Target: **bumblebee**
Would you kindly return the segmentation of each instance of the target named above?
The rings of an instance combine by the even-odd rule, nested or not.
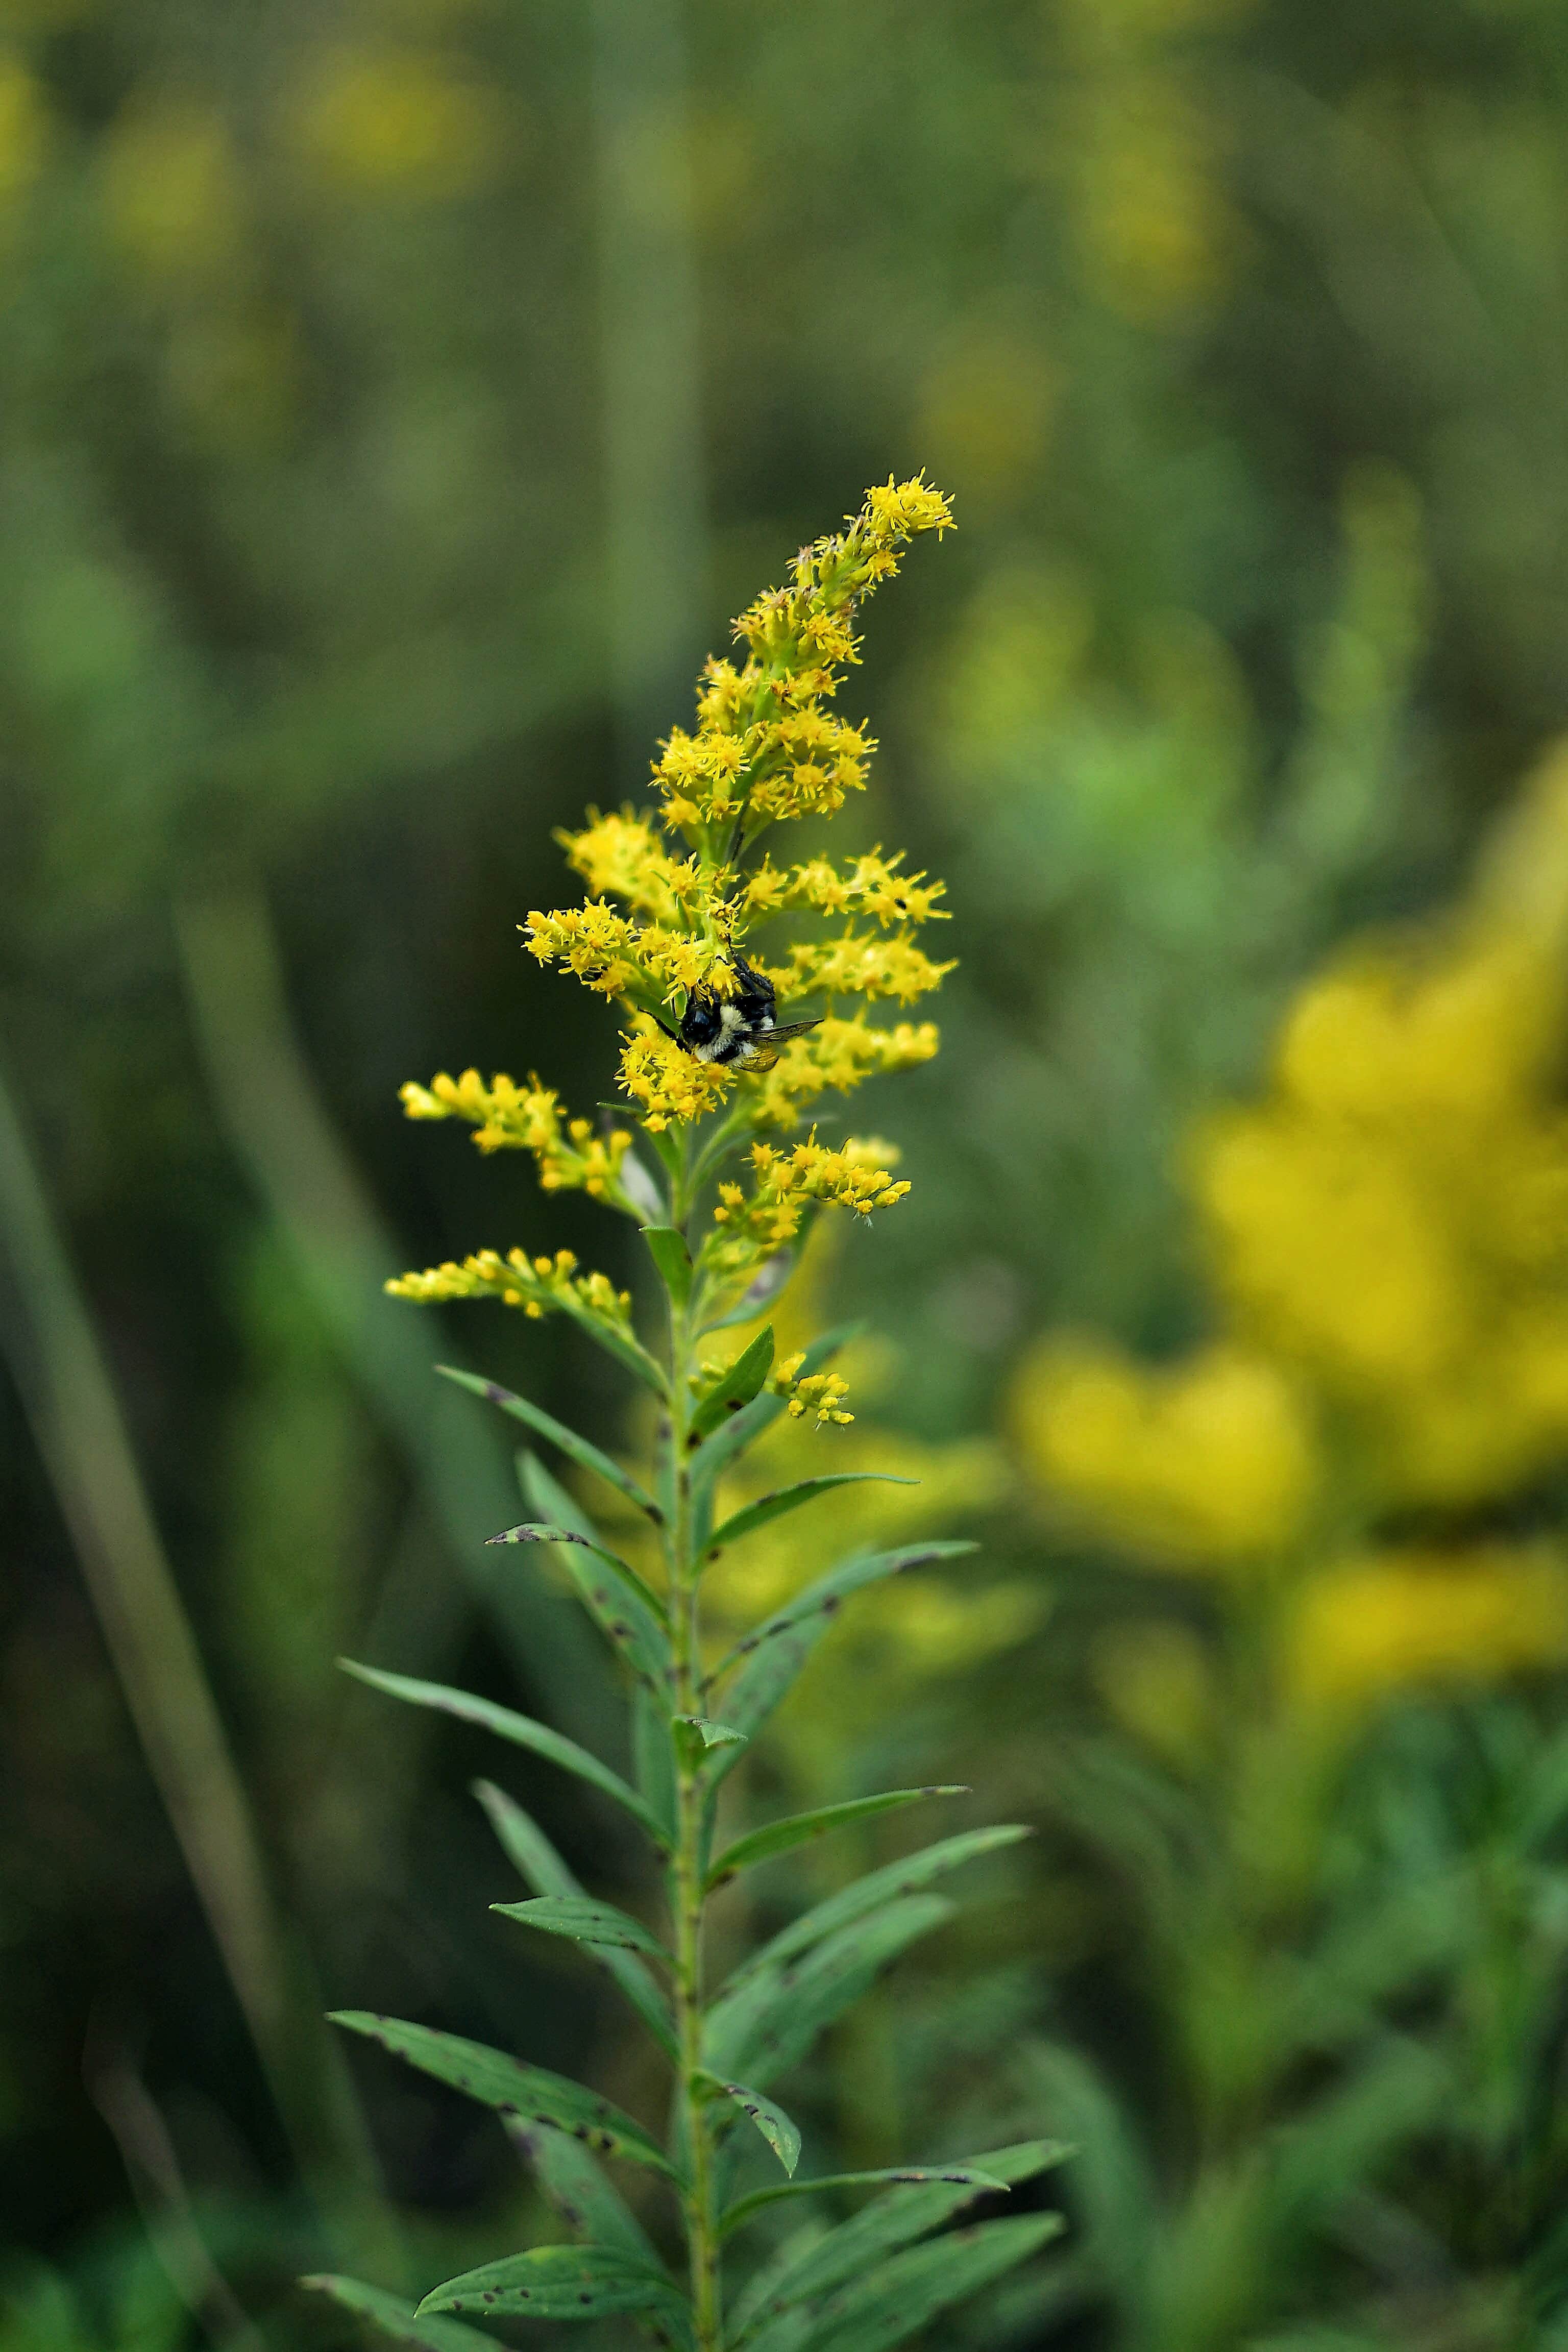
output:
[[[701,986],[691,989],[678,1029],[659,1021],[663,1033],[699,1061],[764,1070],[773,1066],[782,1044],[819,1025],[817,1018],[778,1026],[775,1017],[776,992],[772,982],[732,952],[730,965],[740,986],[733,996],[722,996],[712,989]]]

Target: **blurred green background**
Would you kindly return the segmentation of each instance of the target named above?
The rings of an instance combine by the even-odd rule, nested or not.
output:
[[[7,1539],[0,1606],[0,2343],[5,2352],[342,2340],[288,2282],[331,2255],[398,2284],[515,2242],[538,2216],[499,2131],[431,2086],[331,2051],[315,2017],[331,2001],[421,2015],[644,2095],[621,2018],[572,1958],[527,1952],[484,1908],[513,1890],[465,1788],[494,1753],[342,1683],[336,1651],[516,1696],[579,1733],[614,1724],[608,1677],[554,1594],[492,1575],[479,1539],[516,1514],[507,1451],[427,1365],[472,1360],[604,1435],[626,1402],[568,1331],[395,1307],[382,1277],[482,1243],[567,1245],[631,1280],[591,1209],[398,1118],[396,1086],[445,1066],[532,1070],[586,1108],[610,1086],[611,1024],[519,953],[516,923],[567,894],[551,828],[631,794],[731,614],[888,473],[930,468],[962,526],[875,606],[856,698],[882,742],[879,781],[839,826],[949,877],[943,1056],[867,1108],[901,1143],[912,1199],[818,1275],[873,1323],[854,1446],[924,1466],[915,1524],[983,1535],[983,1567],[884,1611],[790,1716],[772,1781],[848,1794],[895,1761],[975,1783],[977,1817],[1034,1822],[1030,1858],[878,1995],[795,2097],[818,2151],[877,2162],[1037,2130],[1073,2138],[1066,2253],[933,2342],[1194,2352],[1568,2345],[1564,1601],[1566,1418],[1539,1381],[1484,1469],[1453,1485],[1343,1473],[1310,1533],[1242,1534],[1250,1580],[1146,1508],[1047,1433],[1065,1329],[1177,1364],[1240,1318],[1183,1195],[1194,1121],[1263,1087],[1277,1023],[1346,940],[1452,904],[1568,710],[1568,13],[1545,0],[396,0],[380,5],[10,0],[0,14],[0,1457]],[[1557,1333],[1564,1307],[1559,929],[1542,919],[1493,1013],[1435,1049],[1456,1088],[1399,1147],[1419,1177],[1463,1131],[1463,1272],[1498,1243],[1516,1306]],[[1258,1597],[1391,1537],[1427,1547],[1353,1723],[1302,1731]],[[592,1800],[510,1769],[579,1870],[628,1883]],[[1268,1340],[1339,1432],[1384,1379],[1426,1394],[1425,1358],[1339,1386],[1293,1325]],[[1227,1390],[1142,1500],[1272,1442]],[[1503,1600],[1409,1639],[1470,1570]],[[1124,1430],[1157,1412],[1120,1356]],[[1510,1119],[1464,1125],[1498,1071]],[[1502,1249],[1520,1169],[1533,1239]]]

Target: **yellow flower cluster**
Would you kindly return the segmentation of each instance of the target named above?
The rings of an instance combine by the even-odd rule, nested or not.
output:
[[[576,1274],[577,1258],[568,1250],[531,1259],[521,1248],[514,1248],[504,1256],[493,1250],[483,1250],[462,1260],[389,1280],[385,1286],[388,1295],[426,1303],[463,1298],[495,1298],[537,1320],[556,1308],[629,1330],[631,1313],[630,1294],[617,1290],[603,1273]]]
[[[1562,1559],[1548,1550],[1498,1543],[1447,1551],[1404,1549],[1374,1552],[1326,1569],[1305,1582],[1293,1605],[1282,1644],[1287,1695],[1310,1709],[1349,1710],[1413,1681],[1453,1686],[1483,1683],[1568,1656],[1568,1580]]]
[[[1530,1546],[1387,1549],[1378,1531],[1415,1508],[1458,1512],[1495,1504],[1568,1460],[1568,1121],[1558,1089],[1568,1010],[1568,749],[1548,761],[1484,862],[1468,899],[1447,923],[1351,954],[1306,988],[1282,1027],[1266,1097],[1208,1122],[1194,1142],[1190,1168],[1228,1328],[1224,1339],[1173,1368],[1151,1371],[1104,1349],[1050,1343],[1026,1367],[1016,1401],[1023,1454],[1055,1505],[1148,1559],[1201,1569],[1290,1563],[1291,1615],[1279,1633],[1280,1685],[1304,1704],[1364,1698],[1395,1684],[1507,1672],[1568,1655],[1568,1563]]]
[[[764,823],[837,812],[848,792],[861,788],[873,745],[862,730],[838,719],[821,707],[837,692],[844,668],[858,659],[858,642],[852,625],[857,604],[899,569],[899,550],[918,532],[949,528],[952,516],[943,495],[919,478],[873,488],[844,532],[821,539],[796,556],[788,585],[764,593],[736,622],[735,634],[748,650],[743,665],[714,659],[706,667],[695,737],[674,730],[654,771],[665,800],[666,821],[695,841],[741,821],[749,834]]]
[[[542,1188],[547,1192],[579,1188],[598,1200],[618,1195],[621,1166],[632,1140],[629,1132],[620,1129],[598,1137],[587,1118],[573,1118],[563,1127],[557,1094],[531,1077],[524,1088],[500,1072],[487,1085],[472,1067],[456,1080],[444,1072],[437,1075],[428,1089],[410,1081],[399,1092],[406,1117],[416,1119],[465,1118],[476,1127],[475,1144],[485,1152],[505,1148],[524,1148],[535,1155]]]
[[[1321,1472],[1313,1422],[1301,1388],[1272,1362],[1231,1345],[1214,1346],[1170,1371],[1151,1372],[1097,1342],[1058,1342],[1043,1347],[1025,1367],[1016,1399],[1016,1418],[1024,1457],[1039,1478],[1073,1513],[1163,1564],[1237,1566],[1275,1552],[1296,1538],[1320,1486]]]
[[[900,872],[902,852],[886,860],[879,849],[857,858],[846,873],[822,856],[783,870],[765,863],[749,879],[742,902],[749,913],[761,916],[802,909],[835,914],[866,914],[885,925],[949,919],[935,902],[945,894],[945,884],[929,882],[923,874],[906,877]]]
[[[940,1036],[935,1024],[900,1023],[891,1030],[874,1028],[861,1019],[828,1018],[784,1046],[773,1068],[762,1078],[757,1088],[754,1116],[758,1125],[786,1129],[797,1123],[801,1107],[826,1091],[851,1092],[871,1076],[913,1067],[935,1056]]]
[[[937,987],[949,969],[916,943],[921,926],[945,919],[942,884],[877,848],[838,865],[819,855],[785,866],[746,859],[771,822],[833,813],[865,780],[871,738],[826,708],[858,650],[853,624],[859,602],[899,568],[901,549],[917,534],[951,526],[946,498],[919,478],[874,487],[844,530],[801,551],[784,586],[764,593],[734,624],[745,658],[708,663],[699,690],[695,732],[673,730],[654,769],[659,808],[590,809],[584,827],[557,835],[587,891],[583,905],[531,913],[523,928],[529,953],[625,1008],[618,1080],[633,1117],[654,1141],[668,1188],[621,1181],[630,1138],[566,1117],[552,1089],[469,1071],[402,1092],[410,1117],[468,1118],[485,1150],[516,1145],[534,1152],[546,1190],[578,1187],[645,1222],[666,1215],[683,1230],[717,1184],[712,1230],[694,1249],[711,1310],[717,1296],[800,1235],[816,1206],[832,1202],[864,1215],[905,1195],[872,1146],[829,1150],[812,1138],[790,1155],[752,1145],[752,1193],[720,1179],[759,1132],[795,1129],[817,1097],[931,1059],[939,1037],[930,1022],[876,1028],[852,1002],[910,1003]],[[700,1036],[692,1004],[744,998],[752,972],[774,996],[748,1004],[741,1030],[721,1033],[728,1061],[702,1060],[680,1040]],[[768,959],[748,943],[751,926],[799,919],[839,925],[836,937],[786,937]],[[496,1287],[489,1259],[417,1280]],[[687,1130],[717,1114],[715,1130],[699,1145]],[[809,995],[826,1006],[814,1021],[795,1000]]]
[[[761,1141],[752,1145],[750,1156],[756,1180],[750,1196],[732,1181],[721,1184],[714,1218],[716,1229],[702,1247],[703,1265],[736,1281],[796,1239],[812,1207],[833,1202],[863,1216],[894,1204],[910,1190],[907,1181],[895,1182],[883,1160],[896,1160],[896,1150],[880,1141],[849,1141],[837,1150],[818,1144],[814,1134],[786,1154]]]
[[[652,1134],[661,1133],[673,1123],[694,1121],[721,1106],[731,1089],[738,1073],[723,1065],[700,1063],[645,1020],[626,1039],[620,1063],[620,1084],[626,1094],[641,1107],[642,1124]]]
[[[855,1415],[844,1409],[848,1391],[848,1381],[837,1372],[801,1376],[801,1369],[806,1360],[803,1350],[778,1363],[768,1383],[773,1392],[788,1399],[788,1413],[798,1420],[812,1412],[818,1429],[832,1424],[846,1426],[852,1424]]]

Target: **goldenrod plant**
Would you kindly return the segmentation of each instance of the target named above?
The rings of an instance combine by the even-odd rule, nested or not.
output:
[[[629,1295],[564,1252],[487,1249],[392,1284],[406,1298],[489,1297],[534,1318],[563,1312],[653,1395],[656,1456],[646,1475],[492,1381],[456,1376],[600,1484],[658,1539],[653,1576],[619,1555],[542,1463],[528,1459],[524,1484],[537,1516],[492,1540],[552,1547],[626,1675],[633,1713],[633,1781],[545,1725],[458,1691],[362,1667],[353,1671],[389,1695],[479,1724],[584,1780],[638,1824],[663,1865],[665,1916],[637,1918],[579,1885],[532,1820],[495,1786],[479,1791],[503,1846],[533,1892],[498,1909],[526,1929],[574,1940],[607,1968],[669,2065],[674,2095],[664,2137],[568,2078],[424,2025],[349,2011],[338,2022],[499,2112],[577,2242],[516,2252],[433,2287],[418,2306],[343,2277],[312,2282],[402,2342],[445,2352],[485,2342],[472,2321],[629,2316],[678,2352],[878,2352],[1033,2254],[1060,2226],[1053,2215],[960,2219],[1047,2167],[1060,2151],[1037,2141],[944,2163],[797,2179],[802,2137],[773,2088],[890,1960],[950,1914],[939,1881],[1025,1834],[1016,1826],[963,1830],[841,1888],[719,1975],[711,1962],[712,1898],[759,1864],[834,1832],[961,1789],[900,1788],[744,1829],[726,1818],[729,1777],[839,1610],[855,1593],[972,1548],[939,1540],[855,1551],[721,1643],[710,1639],[701,1586],[708,1565],[816,1499],[879,1474],[833,1468],[726,1507],[723,1484],[749,1447],[785,1415],[831,1432],[851,1420],[834,1331],[777,1360],[771,1324],[741,1347],[726,1340],[777,1296],[823,1207],[867,1218],[908,1192],[889,1144],[798,1133],[809,1105],[936,1051],[931,1024],[874,1025],[866,1003],[917,1001],[942,977],[921,934],[942,917],[941,887],[880,853],[778,864],[759,845],[777,824],[834,814],[864,782],[871,740],[829,708],[858,646],[854,616],[915,534],[949,526],[948,502],[922,478],[873,488],[845,530],[801,551],[787,584],[759,598],[735,624],[742,658],[706,665],[694,733],[673,730],[654,770],[658,806],[598,815],[563,844],[588,892],[584,905],[528,918],[527,948],[621,1008],[624,1123],[568,1117],[552,1087],[471,1072],[404,1090],[410,1117],[467,1120],[480,1149],[531,1151],[545,1191],[578,1188],[639,1223],[666,1299],[662,1333],[637,1330]],[[730,2244],[743,2251],[765,2216],[862,2188],[878,2192],[849,2219],[789,2234],[766,2251],[739,2298],[729,2293]],[[683,2243],[672,2268],[601,2166],[605,2158],[662,2178]],[[763,924],[808,918],[778,946]]]
[[[1568,1451],[1568,1134],[1560,1094],[1568,964],[1568,757],[1561,747],[1541,765],[1458,907],[1439,919],[1354,943],[1303,988],[1284,1021],[1262,1097],[1202,1121],[1187,1159],[1216,1300],[1212,1335],[1174,1362],[1152,1367],[1083,1335],[1046,1339],[1024,1364],[1013,1405],[1020,1454],[1060,1533],[1145,1572],[1095,1644],[1091,1670],[1110,1727],[1060,1748],[1052,1801],[1115,1883],[1168,2073],[1159,2128],[1079,2050],[1041,2053],[1035,2086],[1049,2121],[1081,2143],[1090,2284],[1126,2352],[1209,2352],[1250,2347],[1562,2345],[1568,2324],[1568,2269],[1557,2221],[1568,2171],[1561,2129],[1564,1742],[1548,1696],[1568,1652],[1568,1582],[1560,1479]],[[1290,2332],[1306,2310],[1344,2333]]]

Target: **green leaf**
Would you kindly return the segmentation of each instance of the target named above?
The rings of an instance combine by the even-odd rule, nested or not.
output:
[[[546,1895],[514,1904],[491,1904],[491,1911],[510,1920],[591,1946],[640,1952],[668,1963],[670,1957],[648,1927],[612,1905],[586,1896]]]
[[[689,1424],[689,1443],[701,1440],[757,1397],[772,1368],[774,1353],[773,1328],[766,1327],[699,1398]]]
[[[889,1474],[863,1473],[824,1474],[767,1494],[731,1515],[710,1537],[705,1556],[710,1560],[722,1549],[830,1490],[855,1483],[879,1482],[910,1486],[921,1482]]]
[[[1061,2216],[1047,2214],[982,2222],[901,2252],[829,2295],[815,2313],[806,2335],[787,2336],[794,2352],[891,2352],[940,2312],[980,2290],[1062,2232]],[[752,2337],[753,2352],[766,2352],[767,2330]]]
[[[752,1738],[789,1688],[845,1599],[866,1586],[936,1561],[964,1555],[978,1548],[970,1541],[944,1541],[911,1546],[887,1552],[852,1557],[810,1585],[784,1608],[740,1641],[720,1663],[703,1686],[707,1697],[728,1674],[734,1675],[723,1701],[723,1717]]]
[[[661,1824],[641,1797],[624,1780],[588,1750],[533,1719],[461,1690],[396,1675],[343,1659],[337,1661],[345,1672],[368,1685],[407,1703],[431,1708],[487,1729],[548,1759],[600,1790],[634,1816],[662,1847],[667,1843]]]
[[[414,2352],[495,2352],[494,2340],[458,2320],[417,2315],[413,2305],[399,2296],[344,2276],[319,2274],[301,2278],[299,2284],[305,2289],[325,2294]]]
[[[578,2238],[616,2249],[637,2263],[657,2269],[658,2258],[643,2229],[595,2159],[573,2136],[553,2126],[511,2119],[505,2127],[514,2147],[534,2171],[552,2207]]]
[[[634,1688],[631,1727],[635,1775],[639,1792],[664,1829],[666,1844],[672,1848],[678,1834],[675,1772],[669,1720],[663,1704],[640,1683]]]
[[[655,1689],[664,1691],[669,1672],[670,1655],[662,1604],[627,1564],[568,1527],[526,1522],[487,1539],[491,1544],[548,1543],[562,1546],[562,1559],[595,1622],[638,1676]]]
[[[687,2302],[664,2271],[635,2261],[620,2249],[595,2245],[537,2247],[465,2273],[431,2291],[418,2309],[424,2312],[468,2312],[483,2317],[589,2320],[626,2312],[687,2313]]]
[[[606,1454],[531,1402],[496,1383],[458,1369],[443,1365],[436,1368],[443,1376],[500,1407],[502,1411],[533,1429],[580,1465],[596,1475],[659,1524],[663,1516],[658,1504],[637,1479]]]
[[[703,2073],[697,2079],[710,2095],[725,2095],[752,2119],[760,2134],[774,2152],[787,2176],[793,2176],[800,2156],[802,2142],[800,2131],[784,2110],[747,2085]]]
[[[525,2064],[485,2045],[414,2023],[361,2011],[330,2012],[331,2021],[380,2043],[385,2050],[501,2114],[553,2124],[571,2132],[598,2152],[649,2166],[673,2178],[676,2170],[648,2133],[611,2102],[550,2071]]]
[[[746,1736],[729,1726],[695,1716],[679,1715],[672,1718],[672,1727],[682,1761],[689,1770],[702,1762],[710,1749],[746,1745]]]
[[[1005,2189],[1010,2185],[996,2175],[973,2168],[907,2166],[869,2171],[845,2173],[770,2186],[747,2195],[724,2213],[720,2223],[720,2236],[727,2237],[761,2210],[784,2199],[795,2199],[830,2189],[889,2184],[938,2184],[962,2187],[972,2197]]]
[[[747,2343],[752,2330],[790,2306],[822,2298],[848,2281],[861,2278],[882,2258],[940,2228],[989,2189],[961,2183],[958,2177],[968,2173],[1009,2188],[1052,2167],[1070,2152],[1058,2142],[1041,2140],[1011,2145],[949,2168],[934,2168],[927,2176],[930,2185],[900,2187],[803,2248],[794,2263],[775,2268],[765,2301],[755,2299],[749,2325],[733,2340]],[[726,2230],[738,2226],[744,2208],[738,2204],[725,2219]],[[772,2199],[785,2191],[770,2190],[758,2193]],[[743,2207],[754,2209],[757,2200],[747,2198]],[[797,2184],[804,2190],[816,2184]],[[910,2168],[911,2176],[924,2168]]]
[[[508,1795],[489,1782],[473,1783],[473,1791],[484,1808],[502,1848],[521,1876],[542,1895],[582,1898],[585,1892],[531,1817]],[[618,1948],[588,1947],[593,1955],[615,1979],[669,2058],[679,2061],[679,2046],[668,2009],[658,1989],[640,1960]]]
[[[765,2085],[805,2056],[821,2032],[867,1990],[879,1974],[906,1946],[952,1916],[954,1906],[941,1896],[926,1895],[903,1899],[819,1944],[801,1963],[764,1969],[717,2000],[704,2021],[703,2064],[722,2079],[738,2078]]]
[[[712,1892],[746,1869],[794,1847],[854,1823],[928,1798],[971,1793],[964,1784],[944,1784],[880,1793],[784,1818],[742,1837],[722,1853],[707,1875],[704,1891]]]
[[[655,1223],[643,1226],[643,1236],[677,1310],[684,1308],[689,1299],[694,1270],[689,1250],[684,1234],[677,1228],[664,1224]]]
[[[732,1990],[762,1969],[779,1966],[811,1945],[972,1860],[1032,1835],[1032,1830],[1023,1825],[999,1825],[956,1834],[911,1855],[872,1871],[794,1920],[732,1972],[724,1990]]]
[[[537,1454],[526,1447],[521,1448],[515,1459],[522,1497],[542,1521],[571,1529],[589,1543],[603,1546],[600,1531],[580,1503],[546,1468]]]

